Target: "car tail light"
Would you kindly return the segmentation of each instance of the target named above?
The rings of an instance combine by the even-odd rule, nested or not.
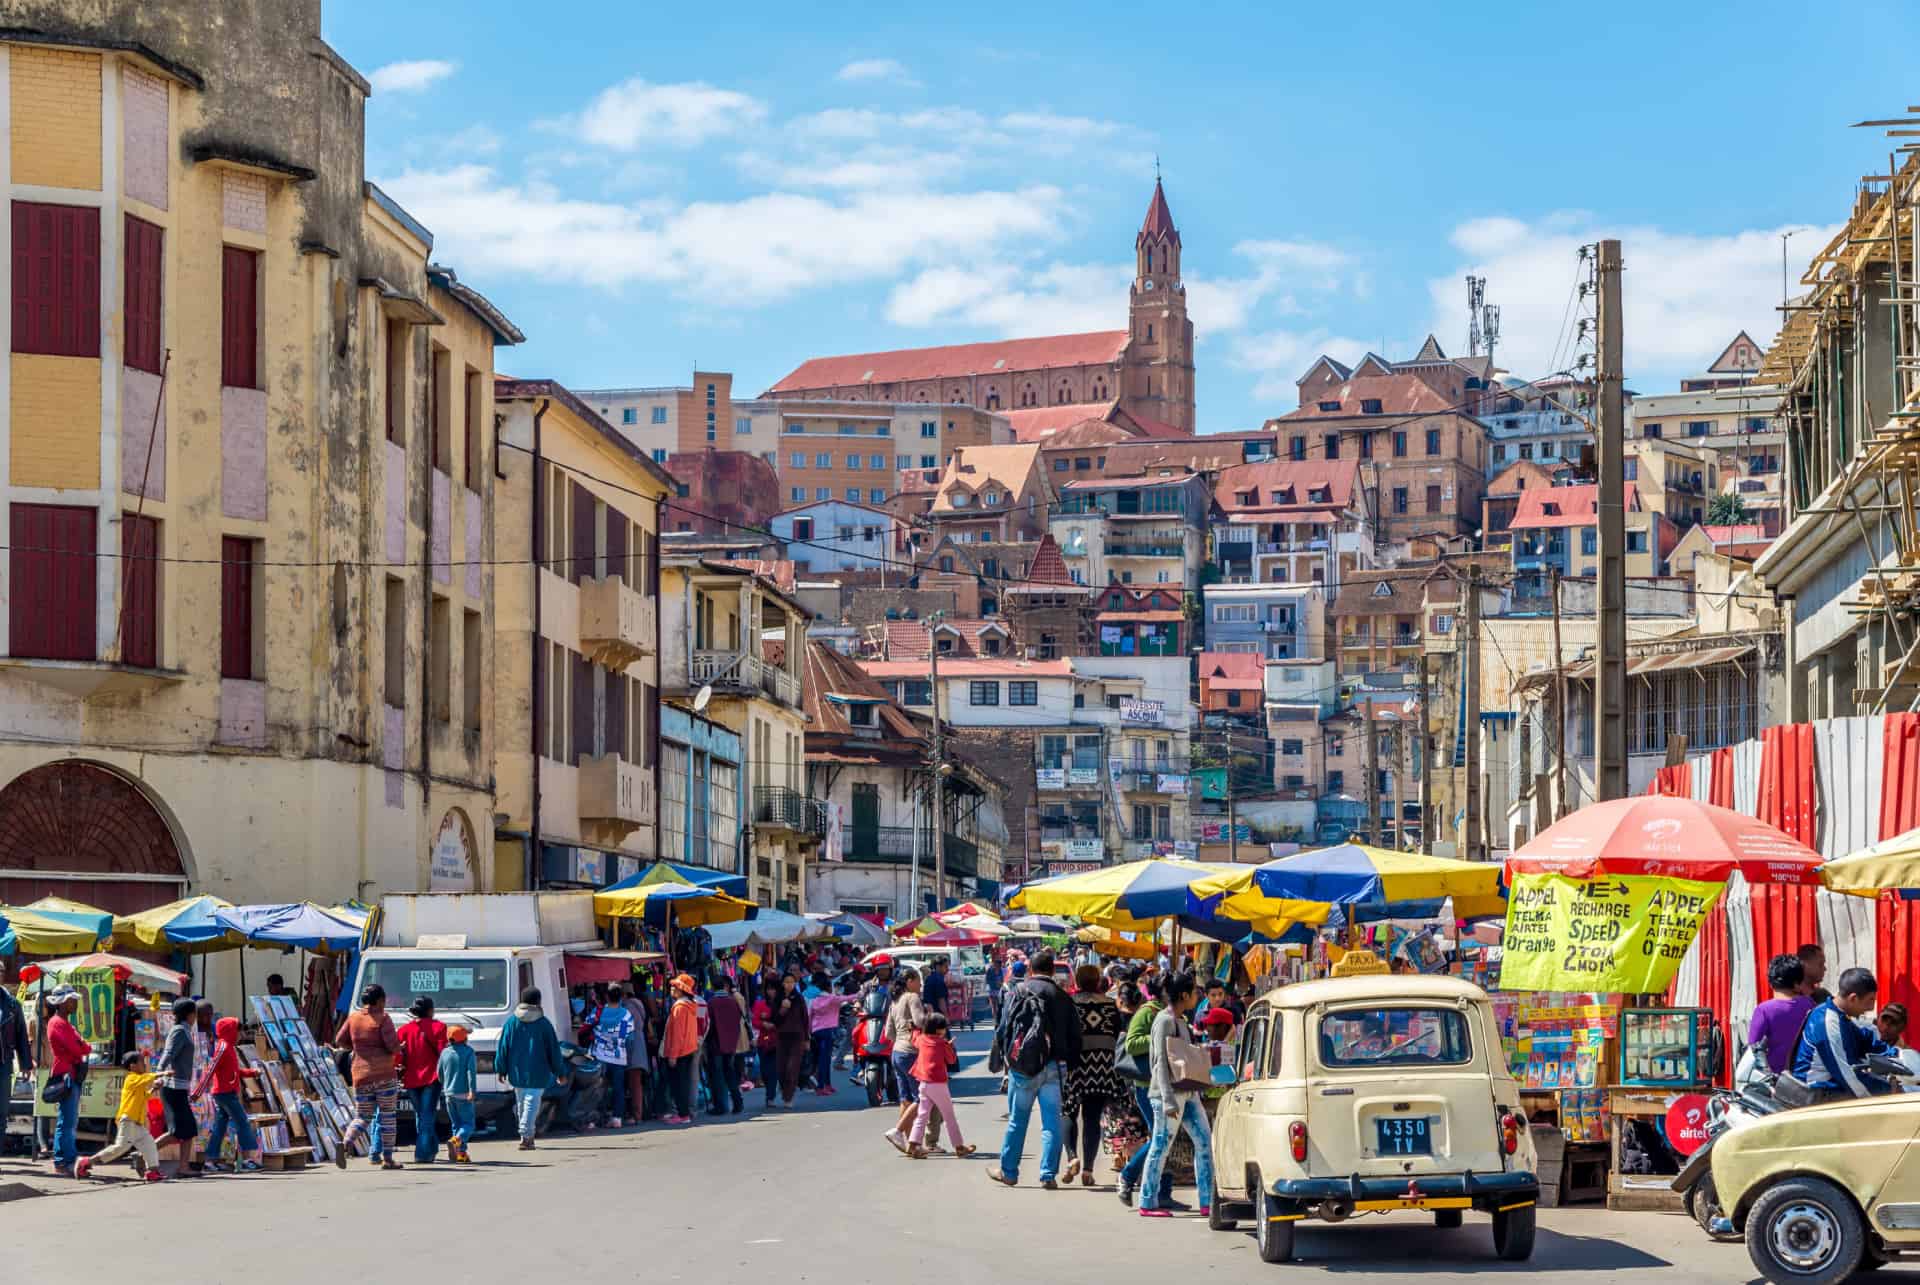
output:
[[[1288,1134],[1292,1158],[1297,1162],[1303,1162],[1307,1159],[1308,1149],[1307,1129],[1304,1122],[1296,1121],[1289,1126]]]
[[[1517,1152],[1520,1134],[1525,1120],[1516,1112],[1503,1112],[1500,1118],[1501,1143],[1505,1154],[1511,1156]]]

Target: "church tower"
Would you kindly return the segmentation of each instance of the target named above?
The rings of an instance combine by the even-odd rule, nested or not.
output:
[[[1136,276],[1130,292],[1129,341],[1122,359],[1121,398],[1122,408],[1193,433],[1195,426],[1193,334],[1181,272],[1181,241],[1158,177],[1136,244]]]

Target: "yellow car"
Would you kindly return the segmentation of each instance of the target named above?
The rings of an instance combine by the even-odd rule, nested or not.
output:
[[[1426,1209],[1440,1228],[1459,1227],[1468,1208],[1492,1214],[1494,1248],[1501,1259],[1529,1259],[1535,1239],[1536,1159],[1519,1098],[1520,1088],[1508,1071],[1491,1002],[1480,988],[1449,977],[1361,976],[1285,986],[1255,1000],[1240,1033],[1236,1083],[1218,1103],[1213,1132],[1215,1186],[1210,1225],[1220,1231],[1252,1218],[1262,1259],[1273,1263],[1291,1258],[1296,1224],[1311,1215],[1333,1223],[1363,1213]]]
[[[1798,1108],[1760,1119],[1715,1138],[1711,1160],[1713,1179],[1721,1207],[1744,1236],[1755,1268],[1776,1285],[1827,1285],[1882,1266],[1905,1253],[1920,1252],[1920,1094],[1895,1094]]]

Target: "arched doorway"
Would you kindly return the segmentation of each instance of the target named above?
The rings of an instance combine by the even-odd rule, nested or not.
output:
[[[137,783],[106,767],[81,761],[66,761],[30,769],[0,789],[0,903],[21,904],[49,894],[65,897],[117,913],[133,913],[183,896],[188,877],[173,828]]]

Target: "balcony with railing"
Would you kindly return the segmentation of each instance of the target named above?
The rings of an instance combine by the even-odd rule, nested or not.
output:
[[[1189,764],[1186,758],[1169,758],[1164,759],[1124,760],[1116,770],[1115,775],[1122,789],[1136,793],[1161,793],[1171,795],[1185,795],[1187,791]]]
[[[1186,548],[1185,541],[1180,539],[1134,539],[1108,540],[1105,547],[1106,557],[1111,558],[1121,557],[1140,558],[1181,558],[1185,556]]]
[[[619,577],[609,576],[582,581],[579,593],[579,633],[582,650],[593,662],[617,671],[656,651],[657,601],[630,588]]]
[[[824,837],[827,831],[828,814],[825,802],[786,787],[761,786],[754,789],[754,819],[756,824],[771,830],[783,830],[817,839]]]
[[[919,868],[930,873],[935,869],[936,861],[932,831],[904,826],[855,826],[846,830],[842,856],[847,861],[893,864],[913,863],[917,852]],[[973,877],[978,871],[977,845],[948,830],[941,838],[947,872],[958,877]]]
[[[798,709],[802,704],[801,682],[783,669],[745,652],[709,650],[696,650],[691,655],[689,665],[689,682],[692,687],[711,685],[716,693],[751,696],[761,695]]]
[[[640,827],[654,824],[657,815],[653,772],[614,754],[581,757],[578,767],[578,798],[581,830],[586,841],[604,846],[618,846]]]

